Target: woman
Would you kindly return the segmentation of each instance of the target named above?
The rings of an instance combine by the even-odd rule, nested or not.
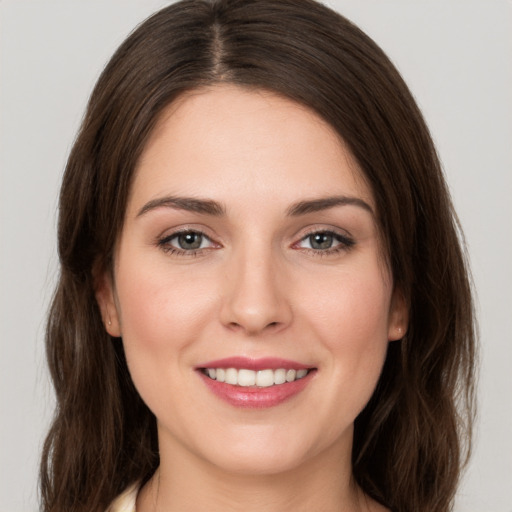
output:
[[[144,22],[119,48],[97,83],[64,175],[60,202],[59,247],[62,269],[48,324],[47,349],[59,406],[43,452],[41,483],[44,511],[165,510],[342,510],[449,511],[468,448],[473,407],[474,328],[468,272],[458,238],[458,228],[436,153],[421,114],[396,70],[375,43],[341,16],[312,0],[190,0],[171,5]]]

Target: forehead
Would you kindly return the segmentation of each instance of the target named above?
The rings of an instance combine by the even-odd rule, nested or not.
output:
[[[131,198],[143,200],[160,193],[213,195],[219,198],[238,189],[240,193],[252,191],[253,197],[286,199],[297,200],[295,196],[330,195],[334,193],[357,195],[373,205],[372,194],[357,163],[343,141],[331,126],[313,111],[302,105],[269,91],[249,89],[231,85],[218,85],[185,93],[163,111],[137,165]]]

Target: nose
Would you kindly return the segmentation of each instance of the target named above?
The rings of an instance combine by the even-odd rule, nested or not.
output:
[[[289,325],[292,319],[292,310],[288,295],[289,287],[283,269],[278,266],[270,251],[266,254],[239,254],[233,257],[227,265],[227,277],[224,284],[223,299],[221,310],[221,322],[231,330],[242,331],[247,335],[258,335],[268,331],[277,332]]]

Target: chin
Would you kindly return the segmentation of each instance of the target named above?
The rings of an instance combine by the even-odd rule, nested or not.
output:
[[[218,468],[226,472],[243,476],[271,476],[286,473],[297,469],[305,462],[303,457],[295,456],[291,454],[284,454],[276,450],[273,453],[244,450],[245,451],[229,454],[225,454],[225,456],[212,461]]]
[[[208,448],[208,452],[201,450],[211,464],[229,473],[241,475],[254,475],[267,476],[281,474],[298,470],[313,461],[316,456],[329,450],[337,450],[338,440],[328,439],[320,434],[313,436],[281,426],[281,428],[271,427],[247,430],[244,435],[230,435],[224,444],[218,436],[218,442]]]

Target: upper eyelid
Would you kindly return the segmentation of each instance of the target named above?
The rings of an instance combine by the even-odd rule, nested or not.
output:
[[[199,234],[209,239],[211,239],[211,238],[208,234],[201,230],[197,229],[178,229],[167,234],[163,234],[158,236],[158,238],[163,239],[171,239],[177,236],[188,233],[194,233]]]
[[[157,244],[162,245],[168,243],[180,236],[180,235],[188,233],[195,233],[200,235],[205,238],[214,246],[221,246],[221,244],[215,240],[210,236],[204,232],[200,230],[194,229],[184,229],[182,230],[178,230],[163,236],[157,238]],[[195,249],[195,251],[201,251],[207,248],[203,248],[201,249]]]
[[[216,235],[212,235],[209,230],[203,227],[196,227],[192,225],[187,225],[173,228],[168,228],[164,230],[157,235],[156,238],[159,241],[177,236],[184,233],[198,233],[212,241],[217,239]]]
[[[345,229],[329,225],[313,225],[298,231],[298,233],[293,237],[298,241],[303,240],[303,239],[316,233],[331,233],[340,236],[344,238],[354,239],[354,236],[350,232]]]

